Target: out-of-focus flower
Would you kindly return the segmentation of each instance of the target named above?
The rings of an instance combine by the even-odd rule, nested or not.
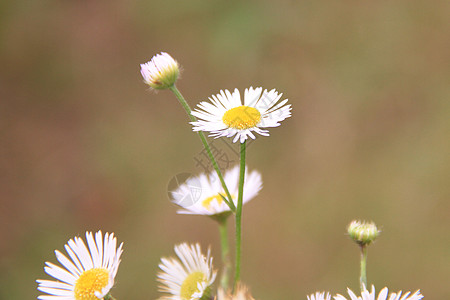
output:
[[[308,300],[331,300],[331,295],[327,292],[317,292],[314,294],[312,294],[308,296],[307,297]]]
[[[238,284],[234,292],[227,292],[229,293],[224,292],[224,290],[220,288],[218,291],[217,298],[216,296],[215,300],[255,300],[249,292],[247,287],[241,284]]]
[[[226,196],[217,173],[214,171],[207,175],[203,173],[198,176],[189,178],[175,190],[171,192],[172,200],[175,203],[183,208],[177,212],[181,214],[216,215],[231,211],[229,207],[223,200],[221,196]],[[256,171],[248,172],[246,171],[243,198],[243,204],[254,198],[262,188],[262,182],[260,173]],[[227,186],[233,199],[235,206],[237,206],[237,201],[239,181],[239,165],[233,168],[224,173],[224,179]]]
[[[164,293],[168,294],[159,298],[162,300],[188,300],[209,299],[211,291],[211,287],[216,277],[217,272],[213,270],[212,264],[212,260],[209,249],[206,257],[201,253],[200,244],[190,245],[184,243],[179,245],[175,246],[175,252],[179,259],[171,258],[162,258],[159,267],[162,271],[157,276],[160,283],[159,290]]]
[[[348,288],[348,293],[350,297],[349,300],[388,300],[386,299],[393,300],[419,300],[423,298],[423,295],[421,295],[419,290],[418,290],[412,294],[408,292],[402,295],[402,290],[397,293],[391,293],[388,297],[388,288],[386,287],[382,289],[376,299],[375,289],[373,285],[370,293],[366,288],[361,294],[361,296],[358,296]],[[333,297],[336,300],[348,300],[343,296],[339,294]]]

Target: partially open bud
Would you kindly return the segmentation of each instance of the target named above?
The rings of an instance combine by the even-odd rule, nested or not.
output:
[[[369,245],[371,243],[376,239],[380,232],[376,226],[373,222],[368,223],[354,220],[350,223],[347,229],[348,233],[353,240],[360,245],[363,246]]]
[[[144,79],[145,83],[149,85],[152,89],[166,89],[172,87],[175,83],[178,77],[180,72],[178,63],[168,54],[164,52],[156,55],[148,62],[140,65],[141,67],[141,73]]]

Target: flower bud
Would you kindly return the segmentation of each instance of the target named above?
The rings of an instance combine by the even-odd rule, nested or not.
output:
[[[354,220],[349,225],[347,229],[348,233],[353,240],[357,243],[362,246],[368,245],[376,239],[380,232],[376,226],[373,222],[368,223]]]
[[[141,73],[144,79],[144,82],[154,89],[166,89],[172,87],[175,83],[178,77],[180,72],[178,63],[168,54],[164,52],[156,55],[148,62],[140,65],[141,67]]]

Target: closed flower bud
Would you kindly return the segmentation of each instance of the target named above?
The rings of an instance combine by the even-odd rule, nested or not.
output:
[[[354,220],[350,223],[347,229],[348,233],[353,240],[360,245],[363,246],[369,245],[371,243],[376,239],[380,232],[376,226],[373,222],[368,223]]]
[[[163,53],[155,55],[149,62],[140,65],[141,67],[141,73],[144,79],[144,82],[154,89],[166,89],[172,87],[175,83],[180,73],[180,69],[178,64],[168,53],[162,52]]]

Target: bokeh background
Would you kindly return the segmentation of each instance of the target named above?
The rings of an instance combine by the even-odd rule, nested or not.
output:
[[[448,20],[450,6],[447,0],[423,1],[409,0],[387,1],[225,1],[221,0],[161,1],[68,1],[21,1],[3,0],[0,4],[0,177],[0,299],[32,299],[38,296],[35,279],[51,278],[43,272],[44,261],[56,262],[53,249],[62,249],[67,240],[88,230],[114,231],[125,249],[113,293],[118,299],[153,299],[158,297],[155,275],[160,257],[173,255],[173,245],[183,241],[200,242],[204,248],[211,244],[216,266],[220,268],[218,232],[213,221],[202,217],[176,215],[176,207],[167,200],[167,184],[176,173],[202,173],[203,167],[197,163],[203,149],[177,99],[168,91],[152,92],[142,81],[138,66],[165,50],[179,61],[184,70],[178,86],[192,106],[220,90],[258,86],[281,91],[293,106],[293,115],[266,138],[258,138],[248,148],[248,165],[263,174],[264,187],[259,196],[244,208],[243,278],[257,299],[302,299],[319,289],[344,294],[347,287],[358,290],[358,249],[345,234],[347,224],[353,219],[373,220],[384,230],[378,241],[369,249],[368,278],[379,289],[387,285],[393,290],[420,290],[429,299],[450,299],[450,183],[450,28]],[[220,145],[230,162],[238,161],[229,145]],[[230,223],[230,239],[234,230]]]

